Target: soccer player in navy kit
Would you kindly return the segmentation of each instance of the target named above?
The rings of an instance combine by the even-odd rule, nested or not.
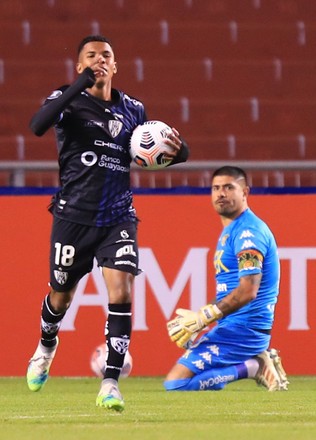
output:
[[[288,381],[276,349],[268,350],[274,318],[275,306],[279,292],[280,265],[275,238],[267,225],[250,210],[247,201],[249,190],[246,173],[238,167],[225,166],[215,171],[212,177],[212,202],[216,212],[220,215],[223,229],[218,241],[214,259],[214,263],[217,289],[215,302],[202,307],[198,312],[178,308],[176,318],[168,322],[167,326],[170,337],[180,347],[188,349],[168,374],[164,385],[167,390],[219,390],[225,387],[229,382],[251,377],[270,391],[287,390]],[[204,333],[197,341],[193,341],[199,333],[214,321],[218,321],[216,326]]]
[[[124,402],[118,387],[118,380],[131,337],[131,289],[134,278],[138,273],[137,220],[130,187],[130,166],[129,141],[134,128],[147,120],[144,105],[138,100],[121,91],[112,88],[112,79],[118,69],[111,42],[105,36],[95,35],[84,38],[78,47],[77,78],[72,85],[60,87],[52,93],[31,120],[30,127],[36,135],[41,136],[53,125],[56,133],[60,174],[60,189],[53,198],[50,210],[53,216],[50,257],[50,291],[43,300],[41,319],[41,338],[36,350],[30,361],[27,373],[27,380],[30,390],[39,391],[48,380],[48,375],[58,344],[58,332],[63,318],[70,305],[80,279],[92,270],[94,257],[101,268],[109,296],[108,315],[105,332],[108,349],[107,367],[96,402],[97,406],[120,411],[124,410]],[[188,147],[174,128],[166,142],[173,152],[166,153],[166,157],[172,160],[171,164],[185,161],[188,156]]]

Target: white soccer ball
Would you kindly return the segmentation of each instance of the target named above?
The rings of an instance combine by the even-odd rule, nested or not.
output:
[[[164,152],[169,151],[173,151],[171,147],[165,144],[165,140],[172,131],[171,127],[161,121],[151,120],[153,121],[148,121],[143,124],[136,127],[132,134],[130,141],[130,153],[132,158],[136,164],[148,170],[157,170],[165,167],[172,161],[164,158]]]
[[[106,367],[107,353],[108,352],[107,345],[104,343],[96,347],[93,352],[90,359],[90,364],[91,368],[95,375],[102,378]],[[133,360],[131,355],[128,350],[125,355],[124,362],[123,366],[121,371],[120,378],[125,378],[129,376],[131,372],[133,364]]]

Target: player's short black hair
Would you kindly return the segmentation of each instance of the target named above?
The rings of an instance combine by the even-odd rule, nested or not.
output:
[[[78,47],[78,55],[79,55],[83,48],[87,43],[96,41],[97,42],[104,42],[109,44],[112,48],[113,50],[113,46],[110,40],[106,37],[102,35],[90,35],[83,38]]]
[[[236,180],[241,178],[245,180],[245,183],[247,187],[248,185],[248,180],[246,172],[242,169],[238,167],[234,166],[227,166],[229,165],[216,169],[213,173],[212,177],[212,181],[217,176],[227,176],[227,175],[232,177]]]

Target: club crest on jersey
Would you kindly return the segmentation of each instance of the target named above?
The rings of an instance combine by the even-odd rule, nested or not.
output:
[[[60,285],[64,285],[67,281],[68,277],[68,273],[66,272],[61,271],[57,270],[54,270],[54,275],[56,280]]]
[[[122,122],[115,120],[110,120],[108,123],[108,127],[112,137],[115,138],[121,131],[123,126]]]

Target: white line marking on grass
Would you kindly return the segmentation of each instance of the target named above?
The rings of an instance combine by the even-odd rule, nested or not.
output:
[[[56,418],[56,414],[52,415],[40,415],[34,416],[22,415],[16,416],[6,417],[6,420],[13,419],[43,419]],[[63,418],[83,417],[90,417],[93,415],[91,414],[79,414],[69,415],[63,414],[59,416]]]

